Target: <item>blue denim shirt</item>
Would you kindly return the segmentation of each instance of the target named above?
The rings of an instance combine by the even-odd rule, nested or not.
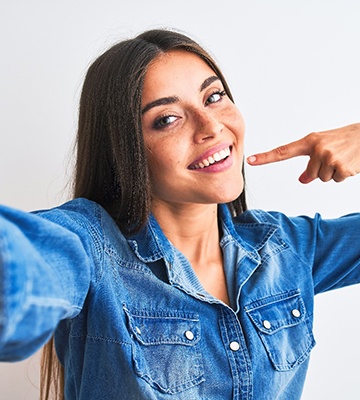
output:
[[[289,218],[282,214],[251,210],[232,220],[226,206],[219,206],[223,233],[221,242],[231,307],[214,298],[204,290],[187,259],[169,242],[152,216],[143,230],[136,235],[125,237],[110,217],[100,206],[85,199],[77,199],[55,209],[33,213],[26,213],[3,207],[0,212],[0,359],[5,361],[24,359],[43,345],[54,332],[58,356],[65,369],[65,399],[187,400],[224,399],[287,400],[300,398],[311,351],[315,343],[312,333],[314,294],[360,282],[360,213],[334,220],[322,220],[318,215],[313,219],[305,217]]]

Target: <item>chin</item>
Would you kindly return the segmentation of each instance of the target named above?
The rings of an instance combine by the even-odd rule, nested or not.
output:
[[[219,204],[223,204],[230,203],[235,200],[241,195],[242,191],[243,190],[241,190],[234,193],[227,195],[225,195],[223,194],[216,199],[215,203]]]
[[[219,190],[218,193],[220,194],[221,200],[217,202],[220,203],[229,203],[235,200],[240,196],[244,189],[243,181],[241,181],[240,184],[235,185],[235,183],[232,187],[228,188],[230,187],[223,188],[223,190]]]
[[[240,196],[241,192],[236,196],[229,197],[227,198],[223,198],[220,202],[219,200],[218,204],[225,204],[230,203],[234,201]]]

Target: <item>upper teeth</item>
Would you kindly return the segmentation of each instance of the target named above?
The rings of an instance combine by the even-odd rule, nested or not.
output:
[[[215,153],[207,158],[198,163],[193,166],[194,169],[204,168],[208,166],[224,159],[230,155],[230,149],[229,147],[227,148]]]

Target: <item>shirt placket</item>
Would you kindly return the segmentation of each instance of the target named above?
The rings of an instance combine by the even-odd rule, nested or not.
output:
[[[242,329],[236,314],[230,309],[225,306],[222,310],[221,319],[221,333],[223,345],[227,354],[233,379],[233,400],[249,400],[253,399],[252,372],[251,363]]]

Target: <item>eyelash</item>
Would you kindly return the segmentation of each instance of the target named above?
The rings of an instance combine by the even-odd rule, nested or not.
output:
[[[177,119],[177,117],[172,115],[164,115],[155,120],[153,127],[154,129],[159,130],[166,128],[166,126],[171,124],[174,121],[167,122],[165,121],[172,118]],[[209,96],[205,102],[206,107],[207,106],[218,102],[225,96],[226,96],[226,91],[224,90],[216,90]],[[210,102],[209,99],[214,95],[218,95],[221,97],[216,101],[214,101]]]
[[[167,124],[168,126],[172,121],[170,122],[166,122],[164,121],[173,118],[175,119],[178,118],[172,115],[164,115],[166,116],[162,116],[155,120],[154,125],[153,124],[154,129],[160,130],[166,128]]]
[[[226,96],[226,91],[224,90],[217,90],[213,92],[208,98],[205,103],[207,105],[215,103],[219,101],[225,96]],[[213,96],[215,95],[219,95],[220,97],[220,99],[214,102],[209,102],[209,99]]]

